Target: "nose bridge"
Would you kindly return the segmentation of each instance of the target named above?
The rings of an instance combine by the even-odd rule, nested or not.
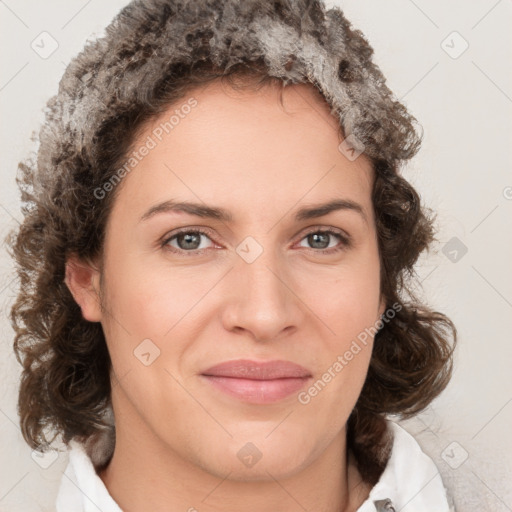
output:
[[[247,288],[247,292],[254,300],[260,296],[264,297],[266,301],[274,301],[278,299],[284,299],[283,286],[282,280],[278,278],[282,266],[278,260],[278,257],[272,249],[267,249],[254,261],[250,263],[243,261],[238,263],[239,271],[239,276]]]
[[[236,274],[242,285],[246,287],[246,296],[254,300],[264,299],[265,303],[269,305],[272,303],[283,302],[287,295],[283,289],[284,285],[279,277],[279,273],[283,273],[282,269],[283,265],[278,253],[274,248],[271,241],[271,237],[267,237],[264,242],[260,242],[251,237],[247,237],[237,248],[237,254],[241,257],[236,266]]]
[[[266,242],[260,242],[252,237],[248,237],[239,244],[236,250],[239,257],[232,272],[230,272],[230,281],[232,302],[228,307],[230,313],[227,317],[231,328],[237,327],[252,331],[255,337],[262,339],[276,337],[284,329],[298,322],[298,310],[294,294],[287,288],[287,274],[279,253],[270,243],[271,237],[267,237]]]

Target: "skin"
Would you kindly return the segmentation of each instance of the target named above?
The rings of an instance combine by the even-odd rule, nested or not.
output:
[[[279,104],[279,92],[273,85],[257,92],[236,92],[217,81],[192,92],[198,104],[122,181],[107,225],[102,274],[98,262],[86,263],[73,256],[67,262],[66,282],[87,320],[102,323],[112,361],[112,398],[117,434],[115,451],[109,466],[99,475],[123,511],[259,511],[263,510],[336,512],[354,510],[367,498],[370,488],[362,481],[346,448],[346,422],[361,392],[371,355],[373,339],[306,405],[299,403],[296,393],[273,404],[249,404],[220,392],[200,377],[201,372],[217,363],[240,358],[262,360],[285,359],[307,367],[316,383],[364,329],[374,325],[386,308],[380,294],[378,249],[371,197],[373,169],[364,155],[351,162],[337,149],[342,137],[326,102],[310,84],[290,85],[283,93],[285,109]],[[140,217],[154,205],[170,199],[197,202],[229,209],[234,219],[228,222],[169,211],[140,222]],[[342,209],[311,220],[294,220],[297,209],[342,198],[360,203],[367,220],[354,210]],[[147,367],[133,354],[143,339],[150,338],[161,354]],[[264,251],[250,264],[235,250],[250,235]],[[205,228],[211,233],[192,240],[193,249],[181,236],[165,243],[177,228]],[[263,455],[251,468],[243,464],[236,453],[250,441]],[[348,234],[353,240],[348,248],[335,234],[317,243],[306,235],[331,228]],[[144,128],[133,147],[140,147],[156,127],[177,109],[176,104]],[[341,247],[339,252],[324,254],[325,247]]]

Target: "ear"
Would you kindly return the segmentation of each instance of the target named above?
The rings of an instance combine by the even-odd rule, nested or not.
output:
[[[99,290],[99,285],[100,271],[91,263],[87,263],[81,260],[76,255],[72,255],[66,260],[65,271],[65,282],[76,302],[81,307],[83,319],[93,322],[99,322],[102,318],[102,311]]]

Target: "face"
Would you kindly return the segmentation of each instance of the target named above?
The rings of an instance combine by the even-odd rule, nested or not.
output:
[[[283,92],[284,108],[280,106],[278,89],[269,87],[257,92],[236,92],[217,83],[192,92],[191,108],[181,108],[187,98],[147,125],[132,147],[152,146],[122,181],[106,229],[102,286],[104,310],[89,293],[78,299],[85,318],[102,323],[113,365],[113,402],[117,428],[148,441],[155,447],[222,478],[251,479],[288,476],[311,464],[331,443],[344,438],[346,421],[357,400],[367,372],[373,341],[366,330],[374,326],[385,308],[380,299],[378,250],[371,198],[373,170],[364,155],[351,162],[340,150],[337,124],[324,100],[311,85],[292,85]],[[234,364],[239,374],[208,371],[217,364],[239,360],[262,363],[279,360],[301,366],[302,371],[281,362],[261,371]],[[181,114],[168,134],[162,127],[178,109]],[[92,273],[92,281],[99,285],[99,275]],[[247,462],[261,457],[263,464]]]

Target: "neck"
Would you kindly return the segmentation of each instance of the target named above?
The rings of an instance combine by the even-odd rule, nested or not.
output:
[[[233,512],[241,510],[248,512],[259,512],[263,510],[278,510],[282,511],[313,510],[320,512],[354,512],[368,496],[371,487],[361,480],[353,456],[347,456],[346,445],[346,429],[341,430],[310,464],[291,474],[277,478],[268,471],[262,477],[255,480],[237,479],[235,474],[215,475],[193,462],[194,455],[189,459],[185,458],[156,436],[141,418],[127,418],[116,414],[116,443],[113,456],[109,464],[99,475],[113,498],[125,512],[181,510],[191,512]]]

